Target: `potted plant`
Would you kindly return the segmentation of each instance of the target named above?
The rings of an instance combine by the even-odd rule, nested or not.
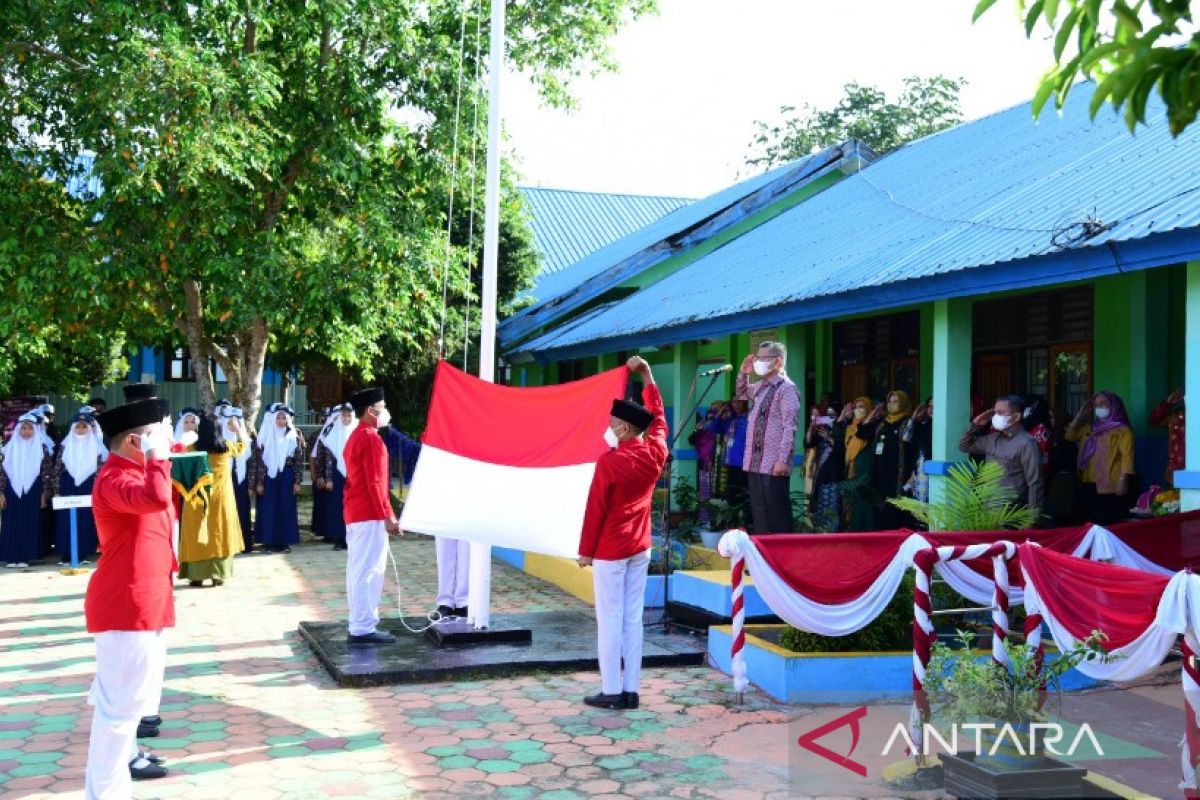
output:
[[[698,526],[697,519],[700,503],[696,487],[689,479],[681,477],[675,479],[672,494],[675,511],[670,516],[671,534],[673,540],[696,543]]]
[[[1024,529],[1032,527],[1038,520],[1040,511],[1016,504],[1017,496],[1013,490],[1002,485],[1004,474],[1002,466],[996,462],[986,461],[979,465],[969,462],[955,463],[949,469],[938,500],[926,502],[909,497],[890,499],[891,504],[911,514],[931,531],[974,531]]]
[[[932,723],[948,742],[956,741],[951,730],[967,725],[981,725],[978,752],[946,753],[942,757],[946,793],[959,797],[1002,797],[1013,791],[1029,797],[1077,797],[1085,771],[1049,757],[1043,740],[1047,731],[1032,726],[1052,719],[1046,708],[1050,699],[1061,705],[1063,675],[1084,661],[1108,662],[1112,657],[1101,648],[1106,636],[1095,630],[1088,639],[1056,657],[1046,657],[1039,665],[1035,648],[1025,643],[1005,643],[1011,666],[1005,667],[974,651],[975,634],[961,631],[957,647],[938,642],[934,647],[924,684],[932,715]]]

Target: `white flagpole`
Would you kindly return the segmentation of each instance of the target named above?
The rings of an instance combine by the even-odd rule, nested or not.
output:
[[[501,116],[500,107],[501,78],[504,68],[505,26],[505,0],[491,0],[488,132],[486,167],[483,271],[481,309],[481,332],[479,377],[490,382],[495,380],[495,345],[500,179]],[[490,621],[491,565],[491,548],[488,544],[471,543],[468,602],[470,618],[476,630],[488,628]]]

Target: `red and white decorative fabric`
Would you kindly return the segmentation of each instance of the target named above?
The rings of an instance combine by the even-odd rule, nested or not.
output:
[[[1184,635],[1182,646],[1182,681],[1185,697],[1185,733],[1181,743],[1181,765],[1184,778],[1179,787],[1183,789],[1187,798],[1200,798],[1196,777],[1197,766],[1200,765],[1200,670],[1196,665],[1197,642],[1195,634],[1190,632]]]
[[[548,387],[518,388],[488,383],[442,362],[438,364],[423,445],[401,519],[402,528],[426,534],[573,558],[577,551],[585,506],[597,459],[609,448],[602,435],[609,422],[613,399],[623,397],[629,372],[623,366],[583,380]]]

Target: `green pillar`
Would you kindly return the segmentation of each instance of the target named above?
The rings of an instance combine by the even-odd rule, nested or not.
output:
[[[929,478],[931,499],[939,496],[942,482],[949,465],[964,458],[958,448],[958,441],[970,418],[970,381],[972,324],[971,301],[966,299],[935,300],[932,315],[932,394],[934,407],[933,426],[932,460],[924,465]]]
[[[1181,491],[1181,504],[1184,511],[1200,510],[1200,261],[1192,261],[1187,264],[1185,342],[1185,378],[1184,382],[1186,411],[1186,470],[1176,472],[1175,484]]]
[[[794,467],[790,477],[790,487],[792,491],[804,491],[803,465],[804,453],[804,439],[808,417],[807,408],[812,399],[805,397],[805,377],[808,368],[807,357],[807,343],[810,325],[804,324],[794,324],[786,327],[782,333],[782,340],[787,350],[786,370],[790,378],[795,382],[801,398],[801,412],[797,427]]]
[[[673,420],[672,437],[680,430],[685,431],[679,437],[675,450],[674,475],[678,477],[686,477],[695,484],[697,477],[697,466],[694,456],[684,461],[679,458],[679,452],[692,448],[687,441],[691,424],[688,414],[698,398],[691,391],[697,372],[697,346],[695,342],[684,342],[675,345],[673,349],[673,363],[674,383],[671,404],[673,408]]]
[[[837,395],[839,387],[834,387],[833,360],[832,322],[826,320],[818,320],[812,324],[812,331],[813,345],[812,350],[814,362],[812,366],[815,378],[814,383],[814,391],[818,397],[825,392],[830,392]]]
[[[1148,433],[1147,416],[1167,392],[1168,350],[1164,345],[1168,335],[1167,293],[1170,289],[1166,272],[1139,271],[1102,279],[1095,284],[1093,390],[1111,390],[1121,396],[1136,434],[1142,437]]]
[[[608,371],[619,366],[616,353],[612,353],[610,354],[604,354],[598,357],[598,368],[600,372]]]

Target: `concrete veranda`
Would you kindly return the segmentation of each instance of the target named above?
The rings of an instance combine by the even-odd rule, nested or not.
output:
[[[647,670],[638,712],[601,712],[581,705],[581,697],[599,688],[596,673],[546,675],[472,682],[351,689],[338,689],[295,632],[298,621],[344,618],[344,553],[310,542],[285,555],[254,555],[237,559],[234,579],[221,588],[176,587],[178,621],[169,650],[161,738],[147,742],[169,761],[170,778],[134,785],[134,798],[251,798],[263,800],[339,797],[367,798],[496,796],[559,798],[590,796],[689,797],[786,797],[789,710],[751,695],[743,709],[730,708],[729,679],[710,669]],[[81,797],[91,710],[85,700],[94,665],[92,640],[83,627],[82,604],[88,575],[62,576],[53,566],[0,574],[0,794],[6,798]],[[494,567],[493,608],[497,611],[530,611],[586,607],[555,587],[497,562]],[[392,541],[404,583],[405,614],[420,615],[427,609],[435,581],[433,542],[422,536]],[[769,739],[777,752],[766,754],[761,744]]]

